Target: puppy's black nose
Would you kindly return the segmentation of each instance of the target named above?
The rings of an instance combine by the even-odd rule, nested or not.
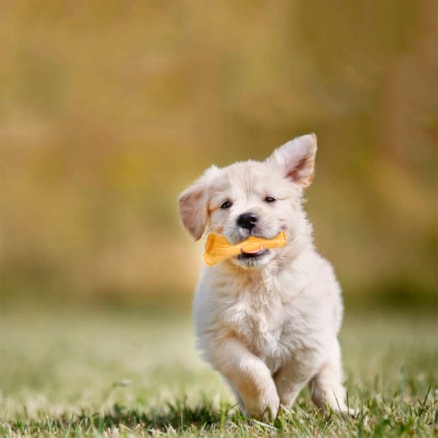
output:
[[[255,227],[258,221],[258,217],[254,213],[248,212],[250,213],[245,213],[240,215],[237,219],[237,225],[242,228],[246,228],[246,229],[250,230]]]

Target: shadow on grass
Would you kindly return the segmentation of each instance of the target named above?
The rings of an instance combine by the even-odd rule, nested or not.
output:
[[[284,427],[302,432],[304,430],[312,435],[311,431],[306,429],[306,424],[312,424],[312,418],[317,412],[306,404],[307,410],[297,407],[300,414],[297,419],[288,415],[269,424],[244,417],[235,405],[223,404],[219,408],[207,400],[196,406],[190,406],[183,400],[173,404],[169,403],[160,409],[152,408],[144,411],[140,409],[128,409],[116,403],[111,410],[102,413],[93,413],[84,411],[72,414],[66,413],[56,416],[42,416],[37,419],[24,417],[8,424],[7,430],[0,422],[0,433],[10,431],[20,434],[34,436],[42,434],[68,436],[92,436],[113,431],[153,434],[157,432],[165,434],[169,432],[179,434],[204,432],[209,433],[221,432],[225,429],[239,431],[243,433],[263,433],[281,432]],[[315,416],[321,420],[320,415]]]
[[[147,432],[160,431],[165,432],[170,431],[183,432],[193,430],[202,430],[219,429],[223,427],[232,406],[223,406],[220,410],[205,402],[199,406],[191,407],[184,402],[178,402],[174,404],[169,404],[161,409],[154,408],[147,411],[126,409],[116,403],[108,413],[89,413],[84,411],[79,414],[69,414],[65,413],[55,417],[35,419],[21,419],[9,424],[13,432],[31,435],[63,431],[64,436],[90,434],[116,429],[139,432],[143,431]],[[240,414],[234,413],[232,418],[239,422]]]

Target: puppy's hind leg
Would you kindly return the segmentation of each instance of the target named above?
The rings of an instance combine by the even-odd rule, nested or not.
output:
[[[271,376],[271,372],[263,361],[253,354],[236,338],[230,337],[221,343],[220,347],[215,350],[219,353],[213,357],[210,357],[212,364],[228,381],[234,390],[238,395],[238,399],[246,414],[250,417],[267,421],[276,417],[279,409],[279,399],[274,382]]]
[[[327,407],[339,412],[347,413],[354,416],[356,412],[352,409],[349,409],[345,403],[346,391],[343,385],[343,377],[340,348],[337,339],[333,346],[331,355],[327,362],[323,365],[316,375],[311,379],[310,386],[312,397],[312,401],[322,410],[326,410]]]

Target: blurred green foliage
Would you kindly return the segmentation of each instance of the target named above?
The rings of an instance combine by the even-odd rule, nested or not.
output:
[[[432,1],[388,0],[381,2],[357,1],[273,1],[175,2],[106,0],[72,2],[53,0],[38,2],[19,0],[0,4],[0,66],[1,224],[2,228],[1,275],[3,303],[60,301],[139,304],[151,296],[174,303],[187,300],[198,273],[200,245],[193,245],[178,223],[176,197],[211,162],[220,165],[248,158],[262,159],[290,138],[308,132],[317,132],[319,142],[316,179],[308,194],[308,213],[315,227],[315,240],[322,253],[334,262],[349,301],[384,297],[390,304],[431,305],[436,292],[436,153],[438,118],[437,3]]]

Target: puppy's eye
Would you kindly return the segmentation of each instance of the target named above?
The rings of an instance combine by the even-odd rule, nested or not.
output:
[[[276,201],[276,199],[272,197],[268,196],[266,197],[265,197],[264,201],[268,203],[272,203]]]
[[[219,207],[222,209],[227,209],[231,207],[232,206],[232,202],[228,201],[226,201]]]

